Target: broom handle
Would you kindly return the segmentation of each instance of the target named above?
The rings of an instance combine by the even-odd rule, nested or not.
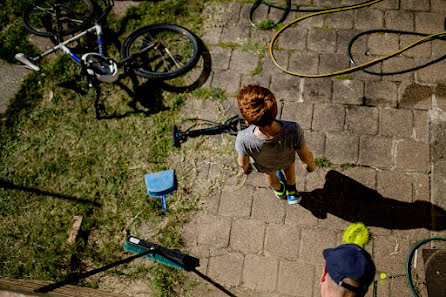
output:
[[[68,275],[66,279],[62,281],[39,288],[34,290],[34,292],[45,293],[56,289],[65,285],[75,283],[82,279],[90,276],[107,270],[122,264],[127,263],[151,253],[155,253],[155,249],[150,249],[142,253],[135,255],[129,257],[107,265],[101,267],[84,273],[76,274],[72,275]]]

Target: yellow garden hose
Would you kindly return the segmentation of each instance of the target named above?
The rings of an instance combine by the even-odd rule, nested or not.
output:
[[[318,15],[331,13],[361,8],[375,4],[384,0],[373,0],[361,4],[324,10],[316,12],[297,18],[288,24],[285,25],[278,30],[273,37],[270,43],[269,52],[273,62],[276,66],[284,72],[294,76],[313,78],[327,77],[345,74],[368,67],[382,61],[399,54],[417,45],[432,39],[438,39],[439,36],[446,34],[446,31],[429,35],[425,34],[420,34],[403,31],[389,30],[395,33],[410,34],[425,35],[424,37],[394,52],[370,61],[344,69],[329,73],[319,74],[307,74],[297,73],[289,70],[279,64],[274,55],[274,45],[279,35],[285,30],[291,26],[301,21]],[[446,55],[434,61],[436,62],[445,58],[446,58]],[[385,30],[373,30],[369,32],[383,31],[387,31]],[[432,64],[427,62],[426,66]],[[414,67],[418,69],[422,67]],[[440,39],[446,40],[446,39],[442,38]]]

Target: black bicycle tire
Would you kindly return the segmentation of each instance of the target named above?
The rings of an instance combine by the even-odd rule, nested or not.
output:
[[[124,59],[128,58],[130,56],[129,51],[131,46],[136,39],[142,35],[147,33],[151,31],[159,32],[165,30],[176,32],[181,34],[185,36],[190,42],[193,48],[193,54],[186,63],[179,68],[173,71],[165,72],[159,72],[151,71],[146,69],[138,68],[131,68],[136,74],[145,78],[152,79],[171,79],[180,76],[184,74],[193,68],[197,63],[200,57],[200,44],[197,37],[192,32],[185,28],[177,25],[169,24],[153,24],[155,25],[150,25],[140,28],[129,35],[125,40],[121,48],[121,58]]]
[[[55,36],[56,32],[44,31],[34,28],[30,21],[30,15],[34,8],[40,4],[49,0],[39,0],[34,2],[26,8],[23,12],[22,17],[24,24],[25,28],[32,33],[40,36],[47,37],[51,37]],[[91,0],[80,0],[88,6],[89,10],[88,14],[85,17],[85,21],[80,24],[61,31],[60,34],[63,35],[69,35],[74,33],[84,28],[90,21],[94,13],[95,6]]]

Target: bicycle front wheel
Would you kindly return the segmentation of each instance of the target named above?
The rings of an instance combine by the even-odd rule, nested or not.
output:
[[[154,79],[171,79],[182,75],[194,67],[197,63],[199,59],[199,43],[196,36],[188,30],[180,26],[168,24],[157,24],[144,27],[137,30],[127,37],[123,44],[121,51],[121,57],[125,59],[133,56],[132,68],[135,73],[145,78]],[[148,47],[152,47],[149,51],[143,50]]]
[[[76,32],[80,30],[89,23],[94,11],[93,3],[89,0],[38,0],[33,3],[24,10],[23,15],[24,26],[31,32],[39,36],[50,37],[56,35],[58,30],[61,35],[68,35]]]

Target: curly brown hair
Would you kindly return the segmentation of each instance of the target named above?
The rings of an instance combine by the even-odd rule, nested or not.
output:
[[[243,87],[240,91],[237,98],[238,102],[239,109],[243,117],[251,124],[262,127],[270,124],[274,121],[276,117],[278,112],[277,103],[275,97],[270,90],[260,86],[256,85],[249,85]]]

